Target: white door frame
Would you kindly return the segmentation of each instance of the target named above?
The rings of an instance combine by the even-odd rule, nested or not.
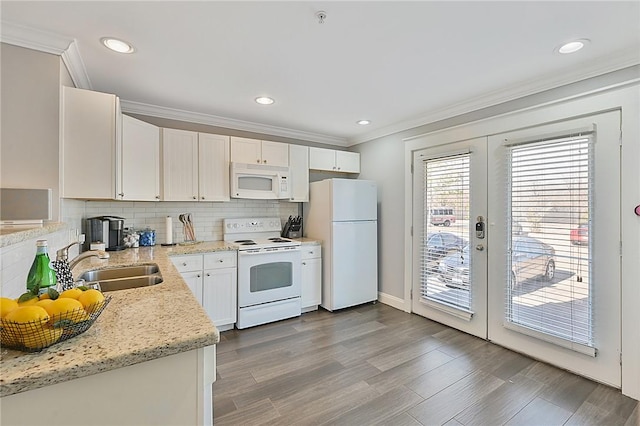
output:
[[[430,146],[427,137],[431,138],[437,134],[440,143],[450,143],[471,138],[487,136],[616,109],[622,110],[622,143],[623,147],[622,164],[622,210],[621,215],[623,239],[622,244],[622,293],[621,310],[622,324],[621,328],[622,354],[622,393],[640,400],[640,342],[637,325],[640,321],[640,310],[636,308],[640,302],[640,288],[637,284],[637,278],[640,274],[640,265],[634,260],[640,258],[640,224],[632,209],[640,198],[640,170],[637,166],[637,160],[640,156],[640,127],[638,126],[640,113],[640,98],[638,94],[639,81],[633,81],[620,87],[604,88],[597,94],[588,93],[517,111],[405,139],[405,186],[404,249],[405,258],[404,273],[404,307],[407,312],[411,312],[412,258],[413,260],[411,231],[412,217],[412,180],[411,167],[413,152]]]

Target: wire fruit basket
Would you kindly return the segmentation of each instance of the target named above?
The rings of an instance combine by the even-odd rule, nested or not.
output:
[[[79,308],[51,316],[45,321],[33,321],[22,323],[1,319],[0,324],[0,342],[2,347],[27,352],[38,352],[52,345],[76,336],[88,330],[110,302],[112,297],[106,297],[103,301],[90,305],[85,308]]]

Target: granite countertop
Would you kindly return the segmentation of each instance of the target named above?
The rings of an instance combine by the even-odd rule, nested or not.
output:
[[[101,260],[94,257],[87,258],[78,264],[74,271],[76,277],[86,270],[106,267],[131,265],[141,263],[157,263],[164,281],[155,286],[123,290],[108,293],[112,298],[109,304],[93,325],[84,333],[36,353],[26,353],[2,348],[0,352],[0,396],[6,396],[167,356],[219,343],[219,333],[195,298],[170,260],[170,255],[199,253],[234,249],[224,242],[204,242],[189,246],[176,246],[167,248],[159,246],[130,249],[119,252],[110,252],[110,259]]]
[[[0,247],[3,247],[19,243],[23,241],[52,233],[57,231],[66,227],[65,223],[55,222],[49,222],[40,227],[27,228],[23,227],[4,226],[0,227]]]

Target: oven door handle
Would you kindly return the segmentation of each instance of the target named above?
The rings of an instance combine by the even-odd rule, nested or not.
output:
[[[284,250],[264,251],[266,250],[254,251],[247,250],[245,251],[238,251],[238,256],[243,256],[271,254],[281,254],[299,252],[301,248],[298,247],[290,249]]]

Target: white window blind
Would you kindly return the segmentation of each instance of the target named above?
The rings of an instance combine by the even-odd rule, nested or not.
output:
[[[421,253],[421,302],[447,305],[446,307],[470,313],[471,301],[471,265],[468,248],[469,234],[469,195],[470,157],[468,153],[449,157],[425,160],[423,164],[423,229]]]
[[[542,334],[569,342],[568,346],[582,345],[593,348],[591,276],[592,278],[592,237],[593,142],[590,134],[522,144],[508,147],[507,206],[509,219],[507,272],[508,280],[506,299],[506,326],[518,326]]]

